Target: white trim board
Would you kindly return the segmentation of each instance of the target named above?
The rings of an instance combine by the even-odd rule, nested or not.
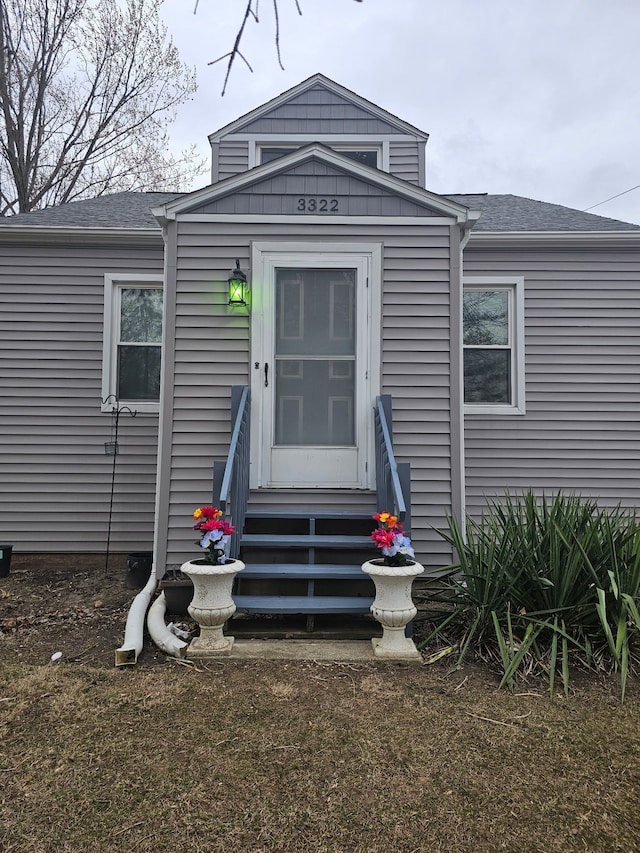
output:
[[[512,340],[511,348],[513,373],[512,380],[513,400],[511,404],[464,404],[464,385],[463,389],[463,415],[513,416],[526,414],[525,381],[525,358],[524,277],[516,275],[510,276],[501,275],[491,276],[482,276],[464,275],[463,280],[463,295],[465,289],[481,288],[505,290],[512,294],[511,328]],[[464,370],[464,338],[462,334],[461,341],[461,374]]]
[[[369,242],[327,243],[280,241],[254,241],[252,245],[251,262],[252,280],[262,282],[262,288],[255,289],[252,296],[251,351],[252,415],[251,436],[251,488],[265,487],[286,488],[301,486],[308,489],[309,483],[283,479],[273,480],[271,473],[271,447],[272,410],[263,388],[264,360],[272,361],[273,342],[270,316],[274,295],[264,289],[272,282],[274,268],[280,266],[306,266],[327,268],[345,266],[355,266],[365,278],[360,284],[361,295],[366,301],[362,308],[358,347],[358,357],[360,370],[356,433],[358,437],[357,472],[341,479],[343,473],[338,465],[331,474],[332,482],[322,483],[322,487],[371,488],[374,474],[373,453],[373,402],[380,389],[380,297],[382,274],[382,244]],[[338,459],[339,452],[332,454]]]
[[[314,224],[341,225],[355,224],[360,225],[417,225],[421,226],[430,225],[441,225],[449,228],[453,222],[450,218],[425,214],[424,216],[347,216],[296,214],[203,214],[181,214],[180,221],[188,222],[202,222],[221,223],[225,222],[250,223]]]
[[[102,402],[115,394],[117,371],[117,348],[115,334],[118,323],[116,316],[116,309],[119,305],[118,289],[126,285],[141,286],[159,286],[164,289],[164,276],[160,274],[124,273],[105,273],[104,278],[104,310],[101,411],[105,413],[113,413],[115,402]],[[132,401],[124,400],[118,402],[131,408],[140,414],[158,414],[160,407],[160,401]],[[164,321],[165,313],[163,297],[163,340],[164,338]]]

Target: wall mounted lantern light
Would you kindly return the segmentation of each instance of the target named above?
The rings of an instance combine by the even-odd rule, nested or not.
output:
[[[228,279],[229,296],[228,301],[228,305],[240,305],[247,306],[248,291],[249,289],[246,275],[239,265],[239,259],[236,259],[236,267],[231,273]]]

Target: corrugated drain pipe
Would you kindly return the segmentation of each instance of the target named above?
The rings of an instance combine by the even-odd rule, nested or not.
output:
[[[134,599],[130,608],[126,623],[123,644],[115,653],[115,666],[135,665],[138,657],[143,647],[143,633],[145,616],[152,596],[156,588],[155,564],[152,568],[150,578],[145,586]]]

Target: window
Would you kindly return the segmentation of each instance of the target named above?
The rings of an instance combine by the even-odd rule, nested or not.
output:
[[[103,410],[110,411],[114,400],[134,406],[139,411],[158,412],[162,341],[162,281],[158,276],[138,275],[119,278],[107,275],[105,279],[105,318],[103,376],[103,399],[108,399],[108,403],[103,403]]]
[[[523,279],[483,278],[465,279],[463,298],[463,370],[465,411],[469,413],[514,414],[524,413],[524,346]]]
[[[379,168],[379,146],[363,147],[348,147],[337,145],[330,145],[332,149],[355,161],[374,168]],[[259,160],[260,164],[271,162],[297,150],[300,146],[271,146],[261,145],[259,149]]]
[[[281,147],[271,146],[267,147],[265,146],[260,148],[260,164],[267,164],[299,149],[296,147]]]

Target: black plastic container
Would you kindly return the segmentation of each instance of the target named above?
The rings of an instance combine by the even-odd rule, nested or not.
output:
[[[134,588],[142,589],[146,584],[149,579],[152,568],[152,552],[141,552],[128,554],[127,559],[127,587]]]
[[[12,552],[12,545],[4,544],[0,544],[0,577],[7,577],[10,572],[10,567]]]
[[[178,569],[168,569],[159,582],[158,586],[164,592],[166,604],[166,612],[173,615],[188,616],[188,607],[192,600],[193,596],[193,583],[190,577]]]

